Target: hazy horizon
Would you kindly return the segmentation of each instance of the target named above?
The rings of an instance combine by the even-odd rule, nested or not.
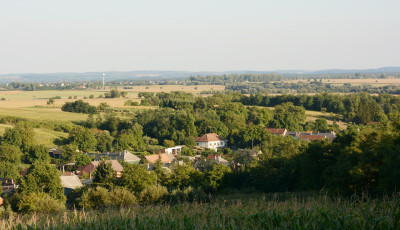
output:
[[[144,2],[122,0],[112,1],[56,1],[44,0],[34,1],[23,0],[3,2],[0,11],[0,74],[44,73],[122,71],[186,71],[190,72],[205,71],[215,72],[234,71],[320,70],[329,69],[370,69],[400,66],[400,30],[400,16],[397,12],[400,7],[400,2],[392,0],[382,1],[341,0],[332,2],[309,0],[299,2],[294,0],[274,1],[225,1],[183,1],[175,0],[167,1],[153,0]]]

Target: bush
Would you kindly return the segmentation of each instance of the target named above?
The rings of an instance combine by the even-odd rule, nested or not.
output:
[[[137,204],[137,200],[133,193],[132,193],[125,188],[118,187],[113,189],[114,190],[109,191],[105,188],[101,187],[97,187],[95,188],[90,188],[82,194],[81,199],[79,206],[86,209],[101,208],[113,206],[118,207],[125,207]]]
[[[113,205],[119,207],[125,206],[123,207],[125,207],[137,204],[137,198],[134,196],[135,195],[125,188],[121,187],[117,187],[110,192],[110,197]]]
[[[110,206],[111,202],[111,201],[109,193],[107,189],[101,187],[97,187],[95,188],[90,188],[85,192],[82,195],[81,199],[80,206],[85,209],[90,209],[96,207],[100,207],[98,208]]]
[[[31,212],[40,213],[56,213],[61,212],[65,210],[65,205],[59,201],[49,196],[48,194],[44,193],[29,193],[27,194],[23,194],[20,198],[19,202],[18,203],[18,211],[22,212],[23,213],[33,213]]]
[[[168,191],[166,187],[159,185],[154,185],[144,189],[140,194],[140,202],[145,203],[157,203],[163,201],[165,201],[168,196]]]
[[[173,140],[169,140],[165,139],[163,142],[163,146],[168,147],[166,148],[173,147],[175,146],[175,144]]]
[[[72,112],[79,113],[88,113],[86,114],[94,113],[98,113],[97,108],[94,106],[92,106],[88,103],[81,101],[83,100],[77,100],[79,101],[71,102],[67,102],[61,107],[62,111]]]
[[[208,201],[208,197],[207,194],[200,190],[192,188],[191,186],[188,187],[183,190],[177,189],[176,189],[172,191],[170,197],[170,201],[175,202],[195,202],[195,201],[199,202],[203,202]]]

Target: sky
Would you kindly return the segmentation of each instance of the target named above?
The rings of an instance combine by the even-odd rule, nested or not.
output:
[[[400,0],[221,0],[112,0],[0,0],[0,74],[21,73],[84,72],[149,70],[214,71],[250,70],[264,71],[297,69],[312,70],[337,68],[344,69],[361,69],[400,65]]]

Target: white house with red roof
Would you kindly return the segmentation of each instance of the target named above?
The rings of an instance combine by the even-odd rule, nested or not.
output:
[[[216,151],[219,148],[223,148],[227,146],[227,140],[224,138],[215,133],[208,133],[200,137],[195,137],[196,146],[199,147],[207,149],[211,149]]]

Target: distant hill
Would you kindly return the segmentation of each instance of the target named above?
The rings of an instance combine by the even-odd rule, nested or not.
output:
[[[106,81],[115,81],[122,80],[120,81],[150,80],[177,80],[184,79],[191,76],[203,75],[241,74],[252,73],[273,73],[285,75],[301,75],[308,74],[306,75],[333,74],[350,74],[359,73],[363,74],[372,73],[400,73],[400,67],[384,67],[376,69],[338,69],[316,70],[311,71],[309,70],[288,70],[266,71],[252,71],[248,70],[238,71],[227,71],[223,72],[205,71],[200,72],[178,71],[112,71],[106,72]],[[102,81],[102,72],[90,72],[82,73],[67,72],[63,73],[52,73],[38,74],[34,73],[14,74],[0,74],[0,83],[8,83],[17,81],[20,82],[77,82],[98,81]]]

